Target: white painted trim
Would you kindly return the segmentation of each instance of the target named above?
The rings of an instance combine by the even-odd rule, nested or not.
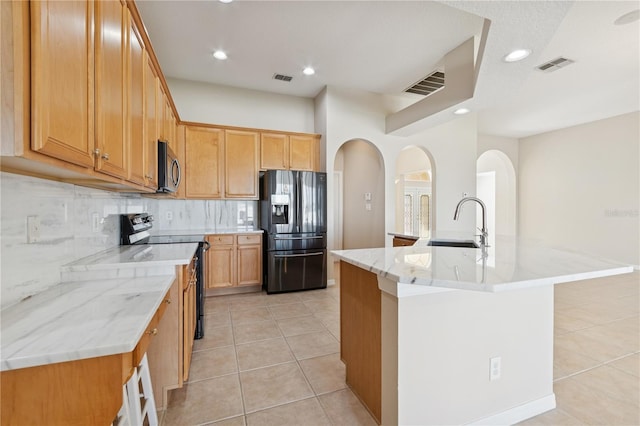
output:
[[[555,393],[552,393],[544,397],[510,409],[494,415],[475,421],[469,424],[476,425],[512,425],[543,413],[553,409],[556,407]]]

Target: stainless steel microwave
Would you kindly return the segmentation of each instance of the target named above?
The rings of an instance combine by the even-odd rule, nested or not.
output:
[[[181,180],[181,169],[178,159],[169,146],[168,142],[159,140],[158,143],[158,193],[172,193],[177,191]]]

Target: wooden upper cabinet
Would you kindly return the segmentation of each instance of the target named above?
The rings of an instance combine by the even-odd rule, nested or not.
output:
[[[128,29],[126,24],[128,19],[128,10],[125,3],[121,1],[97,1],[95,5],[95,73],[96,83],[95,87],[96,117],[96,170],[118,177],[127,178],[128,172],[127,102],[126,95],[126,73],[127,53],[126,44]]]
[[[224,130],[211,128],[190,126],[186,128],[185,145],[185,161],[183,169],[183,176],[185,187],[185,194],[187,198],[222,198],[223,194],[224,164]]]
[[[258,199],[258,160],[259,134],[255,132],[235,130],[225,130],[225,198]]]
[[[147,182],[145,176],[147,150],[144,132],[144,120],[145,92],[144,76],[146,65],[144,51],[144,44],[141,36],[128,11],[128,35],[129,39],[128,92],[129,120],[129,130],[130,146],[129,181],[143,185]]]
[[[260,169],[265,170],[274,169],[285,170],[319,171],[319,141],[317,135],[301,135],[273,133],[261,133],[260,156]]]
[[[185,163],[185,150],[186,142],[185,125],[177,125],[176,128],[175,137],[174,152],[178,158],[179,164],[184,165]],[[185,184],[185,174],[186,172],[183,167],[181,181],[175,194],[175,198],[182,199],[186,197]]]
[[[260,168],[264,170],[285,170],[289,168],[289,141],[288,136],[284,134],[266,133],[261,133],[260,158]]]
[[[158,163],[157,157],[158,125],[157,100],[159,83],[157,75],[151,59],[146,51],[144,53],[145,61],[144,84],[144,120],[145,158],[145,174],[146,186],[153,189],[158,189],[157,173]]]
[[[38,1],[30,3],[31,37],[32,115],[32,137],[31,146],[33,150],[71,163],[90,168],[94,168],[94,125],[93,116],[94,88],[93,15],[94,1]]]
[[[292,170],[315,171],[316,167],[316,157],[318,149],[317,137],[311,135],[289,135],[289,168]]]

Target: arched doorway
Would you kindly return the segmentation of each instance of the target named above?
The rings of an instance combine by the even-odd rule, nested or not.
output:
[[[334,229],[334,245],[336,249],[346,249],[384,247],[385,243],[385,171],[383,158],[379,150],[370,142],[359,138],[345,142],[337,151],[334,163]]]
[[[514,167],[508,156],[499,150],[489,150],[480,155],[477,161],[477,186],[476,191],[477,197],[483,200],[487,207],[487,226],[489,230],[489,244],[494,245],[496,235],[516,236],[516,176]],[[477,214],[478,226],[481,226],[481,215]]]
[[[396,198],[396,209],[395,232],[402,234],[423,237],[430,237],[433,229],[433,209],[434,191],[433,180],[434,174],[431,160],[428,155],[422,148],[415,146],[408,146],[401,151],[396,160],[396,174],[395,178]]]

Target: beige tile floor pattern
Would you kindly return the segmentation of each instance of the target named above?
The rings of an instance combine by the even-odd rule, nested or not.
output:
[[[168,409],[160,413],[161,426],[210,424],[221,425],[374,425],[375,421],[345,384],[345,368],[339,358],[339,286],[333,286],[328,289],[268,296],[263,293],[208,298],[206,302],[206,323],[205,338],[195,342],[189,381],[183,388],[171,391]],[[639,312],[640,272],[626,275],[557,285],[555,289],[555,327],[554,388],[558,408],[521,423],[527,425],[640,425],[639,391],[640,375]]]

